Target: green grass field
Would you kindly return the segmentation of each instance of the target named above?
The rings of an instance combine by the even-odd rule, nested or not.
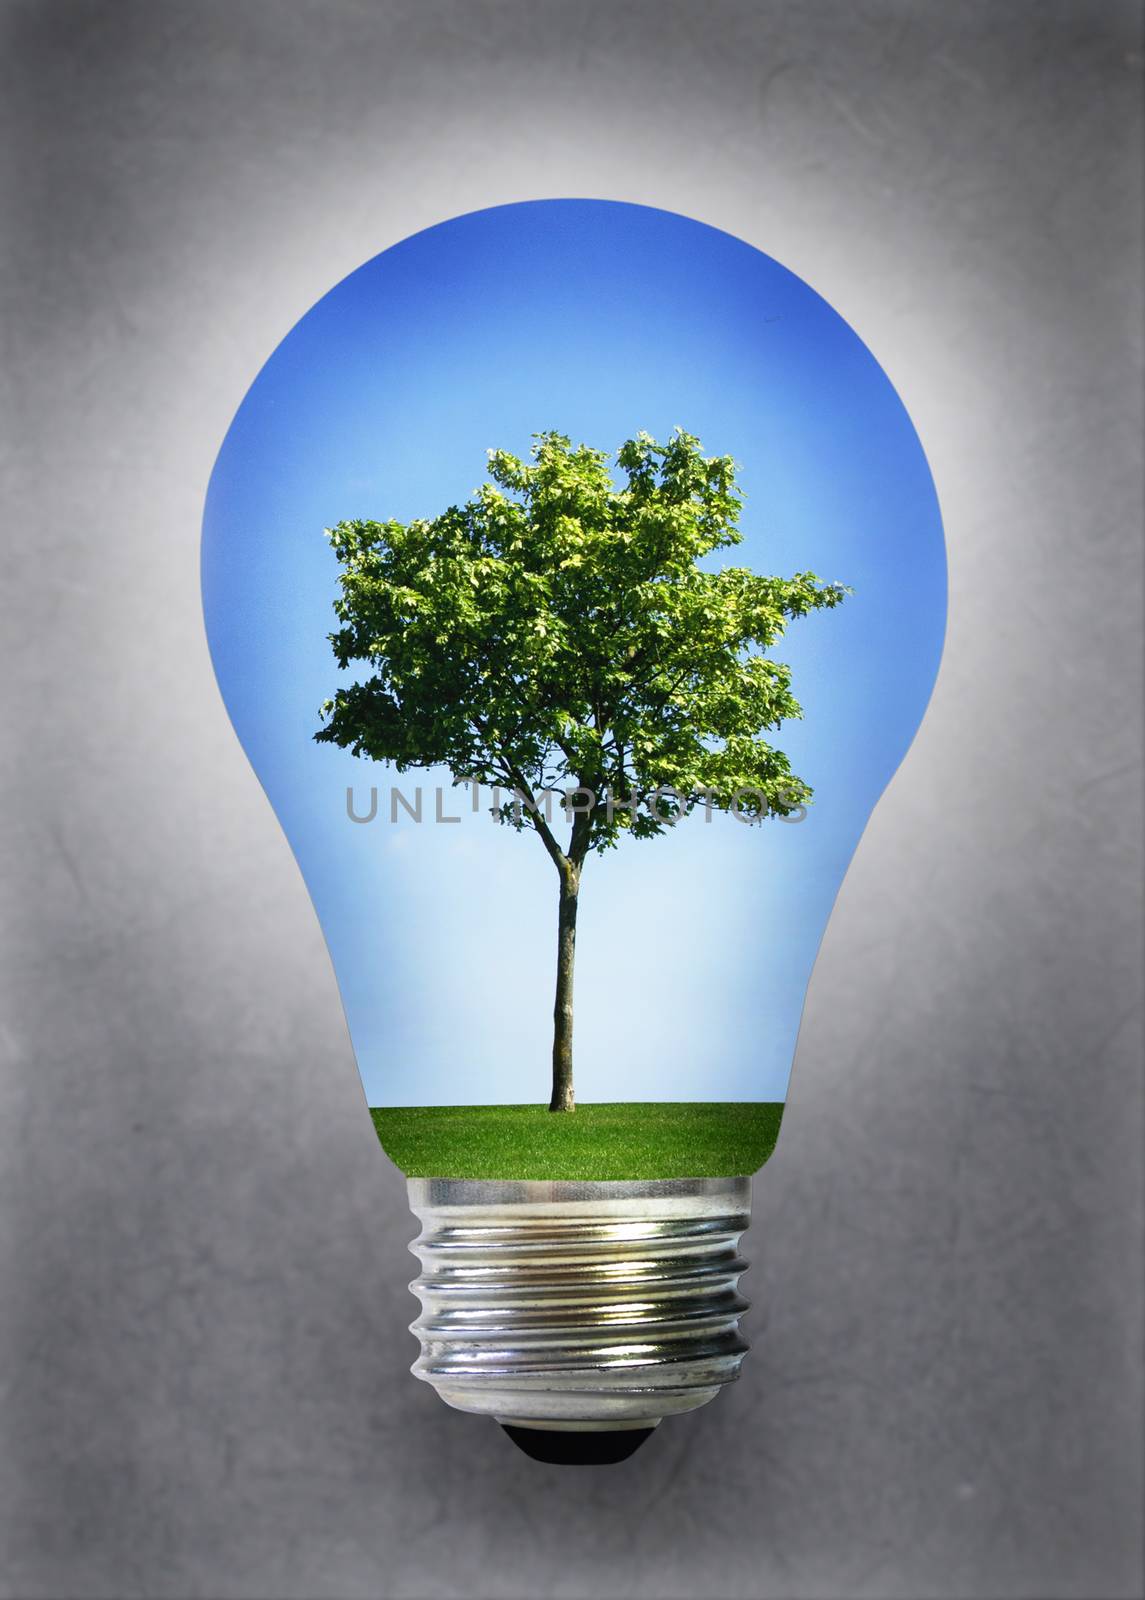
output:
[[[772,1154],[783,1110],[782,1103],[665,1103],[582,1103],[572,1114],[552,1114],[543,1106],[521,1105],[371,1108],[371,1114],[384,1149],[399,1168],[413,1177],[616,1180],[647,1178],[734,1176],[753,1173]]]

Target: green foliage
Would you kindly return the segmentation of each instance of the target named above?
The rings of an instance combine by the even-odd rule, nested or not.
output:
[[[371,1114],[381,1143],[394,1163],[409,1176],[535,1180],[625,1180],[748,1175],[755,1172],[773,1152],[784,1108],[782,1103],[698,1102],[580,1103],[574,1116],[553,1116],[541,1106],[514,1105],[372,1108]]]
[[[784,580],[731,565],[711,571],[703,559],[737,544],[741,498],[731,457],[703,457],[698,439],[678,429],[667,444],[640,433],[616,452],[623,487],[614,483],[608,455],[551,432],[537,435],[529,464],[502,450],[489,451],[490,479],[463,505],[450,507],[430,521],[343,521],[327,533],[342,569],[333,647],[340,668],[362,662],[371,675],[336,690],[315,737],[399,768],[444,765],[456,779],[521,793],[527,804],[502,802],[501,819],[515,827],[534,826],[560,867],[614,844],[622,833],[653,836],[698,804],[745,814],[787,814],[808,801],[811,791],[765,734],[800,714],[787,667],[768,654],[791,618],[839,604],[847,590],[802,572]],[[578,787],[597,799],[573,824],[566,858],[541,814],[541,795]]]

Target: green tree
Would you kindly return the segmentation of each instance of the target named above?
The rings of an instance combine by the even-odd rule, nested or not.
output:
[[[808,573],[778,579],[735,566],[704,568],[702,559],[738,543],[739,493],[730,456],[703,457],[698,439],[678,429],[666,444],[640,432],[615,454],[624,485],[613,482],[609,455],[552,432],[536,435],[530,464],[502,450],[489,451],[489,483],[429,521],[343,521],[327,533],[342,569],[333,650],[340,668],[364,662],[371,676],[336,689],[317,737],[398,769],[444,765],[456,781],[493,787],[500,821],[538,835],[559,875],[558,948],[550,1110],[573,1110],[573,973],[578,900],[585,858],[615,845],[621,836],[655,837],[698,805],[734,812],[745,821],[792,813],[812,792],[763,733],[800,714],[787,667],[767,655],[790,619],[840,602],[847,590]]]

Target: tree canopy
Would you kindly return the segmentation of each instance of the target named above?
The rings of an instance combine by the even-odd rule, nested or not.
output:
[[[607,848],[625,833],[649,838],[698,804],[749,814],[790,814],[812,794],[767,735],[801,713],[788,668],[769,654],[792,618],[839,604],[848,590],[803,571],[785,579],[704,560],[739,543],[740,492],[730,456],[704,456],[698,439],[679,429],[663,444],[642,432],[622,444],[614,458],[553,431],[535,435],[531,461],[491,449],[487,481],[466,501],[425,520],[344,520],[327,532],[342,570],[331,643],[340,668],[363,663],[369,675],[335,689],[315,737],[403,770],[440,764],[460,781],[516,790],[535,803],[544,791],[579,788],[596,798],[590,809],[574,819],[569,859]],[[559,867],[562,853],[540,811],[506,801],[499,814],[510,826],[537,828]]]

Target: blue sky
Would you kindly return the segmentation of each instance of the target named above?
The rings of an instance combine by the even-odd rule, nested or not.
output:
[[[582,886],[576,980],[576,1081],[579,1100],[784,1099],[807,982],[834,899],[869,814],[910,744],[934,684],[945,626],[946,566],[939,507],[923,451],[905,410],[872,354],[826,302],[774,260],[730,235],[670,213],[601,200],[554,200],[494,208],[447,221],[380,254],[334,288],[286,336],[253,383],[225,439],[209,486],[203,530],[203,600],[212,657],[229,714],[293,848],[318,913],[335,968],[367,1097],[371,1105],[547,1101],[556,928],[557,877],[539,841],[471,813],[464,791],[446,791],[459,825],[388,821],[390,782],[410,791],[416,781],[312,740],[322,703],[340,679],[329,646],[338,568],[322,530],[340,519],[433,516],[481,483],[490,446],[527,453],[532,433],[551,428],[610,451],[641,428],[663,439],[678,424],[741,464],[744,541],[727,558],[765,572],[810,570],[855,589],[842,608],[795,622],[775,654],[790,663],[805,716],[774,737],[817,794],[805,821],[750,828],[724,817],[687,819],[672,834],[588,859]],[[347,820],[344,791],[353,784],[363,813],[372,783],[382,791],[378,820],[362,827]],[[431,812],[441,771],[423,776]]]

